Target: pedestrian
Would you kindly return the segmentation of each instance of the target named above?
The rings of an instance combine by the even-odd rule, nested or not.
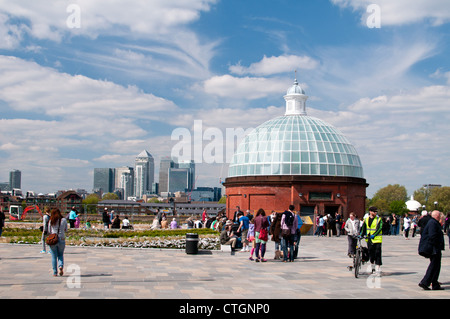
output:
[[[221,245],[230,245],[231,247],[231,251],[234,252],[235,250],[236,242],[237,240],[237,236],[233,233],[232,228],[232,221],[227,221],[225,226],[223,230],[221,231],[220,236],[220,241]]]
[[[59,275],[63,276],[64,262],[65,238],[65,234],[67,230],[67,221],[62,215],[58,208],[53,208],[49,219],[48,230],[49,228],[48,234],[57,234],[58,240],[56,244],[50,245],[49,244],[52,257],[53,276],[57,276],[59,269]]]
[[[110,218],[108,212],[108,208],[105,207],[102,215],[102,220],[104,225],[104,229],[109,229],[110,227],[111,221],[110,223]]]
[[[238,223],[238,214],[241,213],[242,213],[239,206],[236,206],[236,211],[234,212],[233,221],[234,223]]]
[[[42,227],[42,234],[41,238],[42,244],[42,250],[39,252],[42,253],[46,253],[46,244],[45,240],[48,234],[48,224],[50,216],[50,209],[48,206],[44,208],[43,222]]]
[[[295,260],[298,256],[299,249],[299,245],[301,238],[301,228],[303,225],[303,221],[300,215],[300,213],[301,212],[297,211],[295,213],[297,220],[297,227],[295,237],[294,254],[294,258]]]
[[[328,214],[327,219],[327,235],[328,237],[332,237],[333,236],[333,232],[335,229],[335,220],[331,214]]]
[[[250,255],[249,260],[254,261],[253,256],[255,249],[256,245],[255,238],[255,231],[254,218],[252,218],[249,223],[249,229],[247,233],[247,240],[250,245],[250,243],[252,244],[252,248],[250,252]]]
[[[340,237],[341,232],[342,228],[342,218],[340,213],[338,211],[335,216],[336,235],[336,237]]]
[[[406,240],[409,240],[409,234],[411,226],[411,220],[407,213],[403,220],[404,235]]]
[[[1,206],[0,207],[0,238],[2,235],[3,228],[5,224],[5,219],[6,219],[5,215]]]
[[[286,261],[293,262],[294,260],[294,247],[296,238],[295,237],[296,232],[298,224],[298,222],[294,212],[295,208],[295,205],[290,205],[288,210],[282,214],[281,225],[281,231],[283,250],[283,262],[288,262]],[[289,247],[289,253],[287,252]]]
[[[373,207],[369,207],[369,214],[364,220],[361,230],[361,236],[366,237],[366,241],[368,245],[370,262],[371,263],[372,273],[375,272],[377,276],[381,276],[382,254],[382,220],[377,214],[377,208],[372,206]]]
[[[356,216],[354,212],[351,212],[348,219],[345,224],[345,231],[347,232],[348,240],[348,256],[352,258],[355,254],[356,253],[357,237],[359,235],[360,231],[360,223]]]
[[[398,219],[395,213],[392,213],[391,224],[391,235],[397,235],[397,229]]]
[[[170,229],[176,229],[178,228],[178,224],[177,223],[176,218],[172,218],[172,220],[170,224]]]
[[[194,225],[193,216],[190,216],[186,221],[187,225],[187,229],[193,229],[194,227]]]
[[[74,206],[71,209],[70,213],[69,211],[69,220],[70,228],[75,228],[75,225],[76,219],[78,215],[76,210]]]
[[[418,224],[418,216],[416,215],[412,218],[411,225],[412,237],[414,238],[418,227],[417,222]]]
[[[430,214],[425,210],[424,209],[421,213],[421,216],[418,222],[418,225],[420,233],[422,232],[422,231],[425,227],[428,222],[431,218]]]
[[[77,215],[77,216],[75,220],[74,226],[76,229],[80,227],[81,222],[80,215]]]
[[[131,228],[129,220],[127,215],[125,215],[124,219],[122,221],[122,229],[127,229]]]
[[[111,229],[120,229],[120,222],[121,224],[120,216],[118,215],[116,215],[113,220],[111,225]]]
[[[239,226],[236,233],[240,233],[242,245],[243,245],[242,252],[248,252],[249,250],[247,237],[248,233],[250,220],[248,216],[249,216],[249,214],[248,213],[246,217],[242,212],[239,212],[238,215]],[[250,215],[253,219],[253,216]]]
[[[317,216],[316,217],[315,224],[316,230],[315,228],[314,236],[319,235],[320,228],[319,225],[320,215],[319,215]]]
[[[450,212],[448,212],[444,223],[444,231],[447,235],[449,242],[449,250],[450,248]]]
[[[420,255],[430,259],[430,263],[424,276],[418,285],[425,290],[430,290],[429,286],[431,285],[433,290],[443,290],[438,281],[441,267],[442,252],[441,251],[445,249],[444,237],[442,232],[443,216],[441,212],[436,210],[431,213],[431,218],[427,223],[421,234],[418,251]]]
[[[255,219],[255,240],[256,244],[255,247],[256,257],[255,262],[265,262],[268,260],[264,259],[268,237],[267,227],[269,226],[268,220],[267,220],[265,212],[261,207],[257,213]]]
[[[202,222],[204,225],[208,217],[206,209],[204,209],[202,213]]]
[[[318,237],[320,237],[324,236],[325,230],[325,223],[324,216],[322,215],[319,216],[318,231]]]
[[[282,248],[281,243],[281,219],[282,215],[280,212],[280,214],[274,211],[272,211],[272,220],[270,228],[271,239],[275,244],[275,254],[274,259],[277,260],[281,259]]]

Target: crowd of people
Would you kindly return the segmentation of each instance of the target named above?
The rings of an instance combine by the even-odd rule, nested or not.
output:
[[[286,262],[292,262],[297,258],[303,222],[293,205],[283,212],[278,212],[272,211],[269,215],[261,207],[254,216],[251,211],[247,210],[245,214],[237,206],[232,219],[228,219],[224,216],[217,218],[221,221],[222,229],[219,223],[220,237],[220,241],[222,245],[230,245],[233,252],[240,248],[240,251],[249,253],[248,260],[258,262],[267,262],[265,255],[268,242],[273,242],[275,249],[274,259]]]
[[[363,237],[367,243],[368,253],[372,270],[377,276],[381,276],[382,254],[382,237],[386,235],[391,236],[398,235],[401,230],[405,239],[421,234],[418,250],[419,254],[429,259],[430,263],[423,278],[418,285],[425,290],[443,290],[438,280],[441,266],[442,252],[444,248],[444,233],[447,233],[450,247],[450,214],[445,218],[443,214],[436,210],[429,213],[425,211],[418,215],[406,214],[402,217],[392,214],[381,218],[376,207],[369,207],[368,212],[363,218],[359,219],[352,211],[346,221],[338,214],[317,217],[315,236],[340,236],[345,233],[348,238],[348,257],[355,255],[357,237]],[[267,245],[271,240],[275,247],[274,259],[286,262],[292,262],[297,258],[303,222],[299,213],[292,204],[282,213],[273,211],[268,215],[261,207],[254,216],[249,209],[244,214],[237,205],[233,218],[227,218],[224,211],[210,218],[205,209],[200,218],[191,217],[186,220],[187,228],[211,228],[220,232],[220,245],[230,245],[232,251],[240,250],[245,253],[249,253],[249,261],[266,262],[265,254]],[[43,217],[42,236],[43,254],[48,244],[52,257],[53,276],[63,275],[64,269],[65,234],[69,226],[73,228],[79,228],[79,216],[74,206],[65,219],[59,209],[45,209]],[[104,229],[125,229],[132,227],[127,217],[121,220],[119,216],[105,208],[103,215]],[[167,216],[164,212],[160,212],[156,215],[151,229],[160,228],[181,229],[174,217],[169,225]],[[53,241],[48,241],[51,236]]]

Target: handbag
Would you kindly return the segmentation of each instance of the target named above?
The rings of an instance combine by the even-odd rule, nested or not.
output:
[[[291,232],[292,231],[288,228],[289,229],[282,229],[281,234],[282,237],[285,238],[289,236],[290,236]]]
[[[262,228],[259,233],[258,239],[259,238],[260,240],[267,241],[268,239],[268,234],[267,229],[263,228]]]
[[[59,229],[61,220],[60,218],[58,226],[58,230],[57,233],[53,233],[49,235],[46,239],[46,244],[49,245],[55,245],[57,244],[59,240],[58,236],[59,232]],[[49,226],[48,228],[50,232],[50,220],[49,222]]]

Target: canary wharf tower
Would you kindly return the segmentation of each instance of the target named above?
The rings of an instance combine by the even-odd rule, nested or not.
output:
[[[135,178],[134,182],[135,196],[138,198],[142,198],[143,195],[151,191],[152,185],[154,181],[154,160],[152,156],[148,151],[144,150],[136,157],[135,162]]]
[[[238,146],[229,166],[228,177],[225,181],[227,200],[227,214],[232,214],[238,205],[243,212],[248,209],[256,211],[261,207],[266,211],[284,211],[291,204],[304,215],[341,213],[346,218],[351,211],[360,216],[364,215],[367,183],[364,178],[362,164],[355,148],[343,134],[336,128],[320,119],[308,115],[306,107],[307,96],[296,79],[284,97],[286,104],[285,114],[263,123],[246,136]]]

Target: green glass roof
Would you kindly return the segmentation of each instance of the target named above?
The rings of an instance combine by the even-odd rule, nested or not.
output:
[[[335,128],[320,119],[305,115],[286,115],[275,118],[264,123],[255,129],[244,138],[237,148],[229,167],[229,177],[260,175],[306,175],[339,176],[363,178],[363,170],[360,159],[353,145],[348,141],[346,137]]]

